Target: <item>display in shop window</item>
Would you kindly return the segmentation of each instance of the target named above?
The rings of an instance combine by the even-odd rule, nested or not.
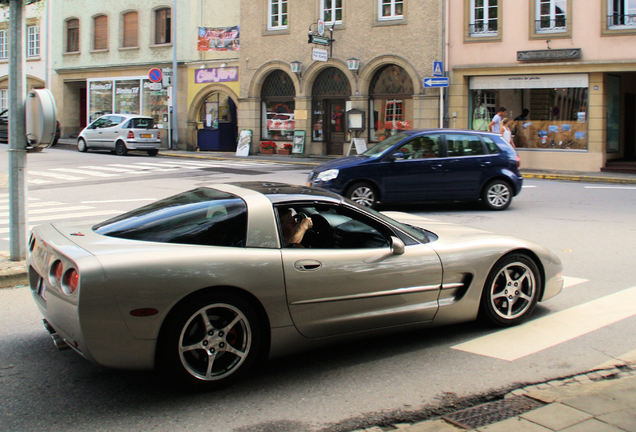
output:
[[[263,137],[274,140],[291,140],[295,128],[294,107],[294,101],[288,101],[282,102],[278,101],[263,101],[263,117],[264,129]]]

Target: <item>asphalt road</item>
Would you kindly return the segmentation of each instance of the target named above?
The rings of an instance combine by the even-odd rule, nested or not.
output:
[[[549,247],[563,259],[568,285],[563,293],[538,307],[534,321],[516,333],[501,333],[474,323],[396,334],[337,345],[268,362],[257,375],[232,387],[213,392],[189,394],[165,387],[153,373],[106,370],[87,362],[71,351],[57,352],[48,337],[26,287],[0,290],[0,420],[1,430],[103,431],[151,430],[278,431],[348,430],[389,420],[420,418],[438,407],[447,407],[465,398],[584,371],[636,349],[636,317],[612,320],[634,295],[633,261],[636,256],[636,187],[535,180],[530,180],[508,211],[491,213],[469,204],[387,208],[527,238]],[[215,161],[187,167],[182,160],[136,156],[121,158],[106,154],[81,154],[53,149],[29,158],[29,179],[40,179],[29,185],[29,220],[99,221],[116,213],[206,182],[262,179],[300,183],[305,181],[307,166],[245,165]],[[97,171],[100,166],[113,177],[96,177],[76,171]]]

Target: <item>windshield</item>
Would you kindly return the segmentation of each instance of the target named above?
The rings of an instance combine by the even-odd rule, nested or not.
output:
[[[408,134],[402,133],[398,133],[398,134],[391,136],[372,147],[363,153],[364,156],[372,157],[376,157],[383,153],[389,148],[409,136]]]

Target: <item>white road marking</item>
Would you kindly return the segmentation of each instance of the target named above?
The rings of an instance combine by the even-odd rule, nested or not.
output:
[[[95,170],[91,170],[91,171],[79,169],[71,168],[51,168],[52,171],[68,172],[69,173],[80,174],[97,177],[114,177],[117,175],[113,174],[110,174],[99,172]]]
[[[158,199],[154,198],[143,198],[141,199],[129,199],[107,200],[84,201],[80,202],[83,204],[90,204],[109,203],[132,202],[151,201],[155,201]]]
[[[573,277],[563,276],[564,282],[564,288],[568,288],[588,281],[589,280],[585,279]]]
[[[102,170],[121,173],[129,173],[134,174],[139,173],[139,171],[132,169],[115,168],[111,166],[83,166],[79,168],[84,168],[92,170]]]
[[[583,188],[590,189],[607,189],[626,190],[636,190],[636,187],[628,186],[586,186]]]
[[[636,286],[615,293],[523,324],[453,346],[454,349],[503,360],[513,361],[581,336],[630,317],[636,315]]]
[[[27,209],[27,216],[30,220],[30,215],[37,214],[56,213],[73,212],[79,210],[85,210],[92,209],[95,207],[89,206],[69,206],[71,207],[50,208],[30,209],[32,208]],[[0,212],[0,217],[9,217],[9,212]]]
[[[84,178],[57,173],[53,173],[46,171],[29,171],[27,176],[33,176],[33,175],[37,176],[50,177],[57,179],[64,180],[84,180]],[[28,179],[27,177],[27,181],[29,181]]]
[[[72,219],[93,217],[98,216],[110,216],[122,213],[118,210],[110,210],[108,211],[90,211],[79,213],[73,213],[63,216],[59,214],[42,216],[35,217],[33,218],[29,217],[28,220],[29,223],[47,222],[52,220],[61,222],[65,222]],[[9,233],[9,227],[0,228],[0,234]],[[31,224],[28,227],[28,231],[35,225]]]
[[[522,187],[523,189],[530,188],[536,188],[536,185],[523,185]]]
[[[32,179],[27,179],[27,183],[35,185],[50,184],[55,182],[51,180],[35,179],[34,179],[30,178]]]

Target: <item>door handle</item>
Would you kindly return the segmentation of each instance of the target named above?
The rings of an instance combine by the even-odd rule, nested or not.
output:
[[[483,161],[485,162],[481,162],[480,164],[483,168],[484,167],[491,165],[491,161]]]
[[[320,262],[316,260],[299,260],[294,263],[294,266],[297,270],[302,271],[313,271],[318,269],[322,266],[321,262]]]

